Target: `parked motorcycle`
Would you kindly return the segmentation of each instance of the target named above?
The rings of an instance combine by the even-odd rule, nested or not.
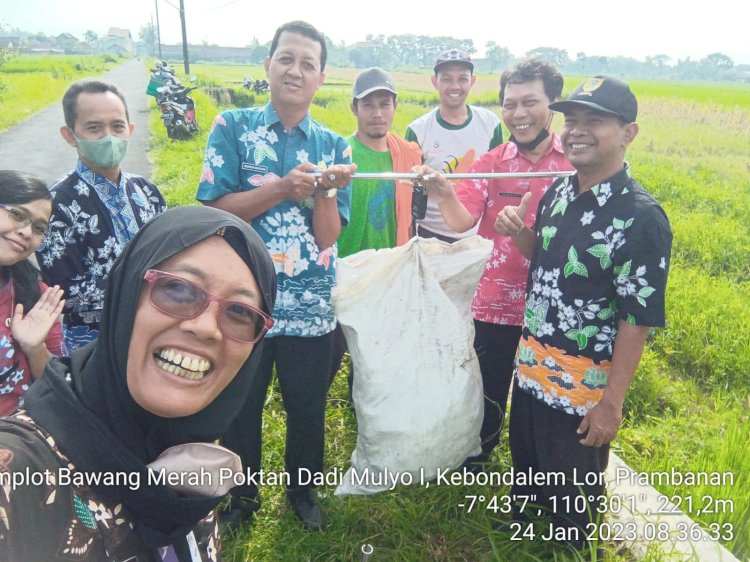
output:
[[[169,138],[177,140],[186,139],[198,132],[198,125],[195,112],[195,103],[188,94],[197,87],[195,86],[187,87],[179,85],[172,85],[168,84],[159,88],[157,102],[162,112],[161,116]]]
[[[178,86],[182,84],[179,79],[175,74],[174,67],[173,67],[162,61],[157,61],[151,70],[150,77],[146,92],[149,95],[158,98],[158,89],[166,85]]]
[[[245,76],[242,82],[243,87],[248,90],[252,89],[256,94],[267,93],[269,89],[269,83],[265,80],[254,80],[249,76]]]

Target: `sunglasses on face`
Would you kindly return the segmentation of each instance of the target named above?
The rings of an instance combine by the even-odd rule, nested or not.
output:
[[[230,301],[214,295],[181,277],[170,273],[152,269],[145,272],[144,279],[150,286],[149,296],[151,304],[159,311],[173,317],[183,319],[192,319],[200,315],[213,300],[219,304],[219,327],[224,336],[245,343],[257,343],[275,323],[270,316],[253,306],[235,301]]]
[[[20,229],[30,225],[33,234],[38,237],[43,237],[47,230],[48,224],[46,221],[40,220],[34,221],[29,214],[20,208],[12,205],[4,204],[0,204],[0,208],[4,209]]]

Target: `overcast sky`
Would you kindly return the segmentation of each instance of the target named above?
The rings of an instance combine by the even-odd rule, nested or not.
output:
[[[332,2],[321,0],[185,0],[188,43],[208,42],[228,46],[246,46],[255,36],[262,43],[269,42],[277,25],[293,19],[304,19],[319,28],[335,42],[344,41],[348,44],[364,39],[366,34],[396,35],[409,33],[472,39],[480,53],[486,42],[492,40],[518,56],[535,47],[554,47],[566,50],[573,60],[580,51],[592,56],[627,56],[642,60],[649,55],[666,54],[675,60],[689,57],[698,60],[713,52],[721,52],[731,57],[736,64],[750,64],[750,41],[748,37],[747,0],[716,0],[698,3],[667,0],[624,0],[609,2],[598,0],[532,0],[528,2],[486,1],[462,2],[391,0]],[[158,3],[162,42],[180,43],[179,0],[0,0],[0,21],[8,26],[49,35],[68,32],[82,38],[87,29],[103,36],[110,26],[129,28],[137,40],[139,28],[155,18],[155,3]]]

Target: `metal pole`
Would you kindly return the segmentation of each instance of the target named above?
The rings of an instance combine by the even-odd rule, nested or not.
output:
[[[159,12],[158,9],[158,0],[155,0],[156,20],[157,24],[156,29],[157,31],[156,35],[158,47],[159,60],[163,60],[162,54],[160,34]]]
[[[186,29],[185,12],[184,7],[184,0],[180,0],[180,13],[182,32],[183,49],[184,69],[186,75],[190,75],[189,61],[187,40]]]
[[[445,178],[449,180],[484,179],[529,178],[544,178],[565,177],[573,175],[576,172],[570,171],[558,171],[554,172],[528,172],[524,173],[516,172],[500,173],[502,172],[488,173],[452,173],[440,174]],[[370,179],[403,180],[415,181],[422,180],[429,180],[436,177],[434,174],[422,175],[411,173],[386,172],[382,173],[362,173],[358,172],[351,175],[352,179]],[[325,170],[321,172],[309,172],[315,177],[319,177],[325,174]]]

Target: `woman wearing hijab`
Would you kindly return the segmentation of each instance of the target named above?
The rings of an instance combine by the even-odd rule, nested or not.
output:
[[[233,482],[223,482],[220,477],[238,469],[235,454],[212,443],[223,434],[244,402],[260,356],[262,337],[270,327],[276,287],[273,263],[259,237],[243,221],[228,213],[206,207],[179,207],[154,218],[132,240],[110,271],[99,340],[74,352],[70,359],[54,359],[48,364],[43,377],[28,391],[24,410],[0,422],[0,560],[25,561],[81,560],[198,562],[219,559],[220,546],[213,511]]]

